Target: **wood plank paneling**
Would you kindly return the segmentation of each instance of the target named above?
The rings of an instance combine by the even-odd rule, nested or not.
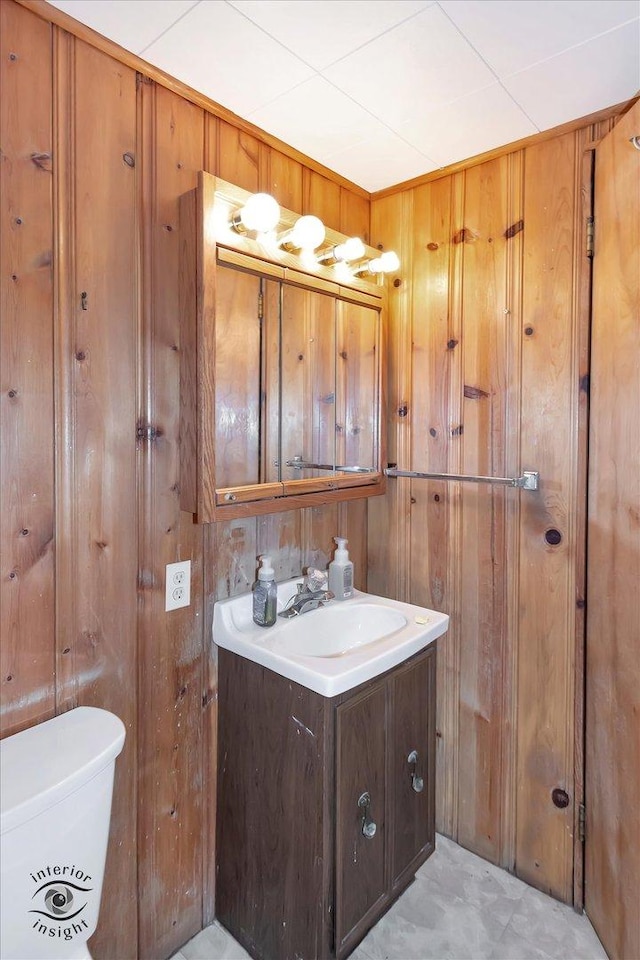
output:
[[[595,209],[596,230],[594,264],[589,492],[587,637],[586,818],[585,908],[609,956],[626,960],[640,956],[640,916],[637,893],[640,886],[640,617],[640,485],[638,470],[640,445],[640,263],[640,154],[629,141],[640,134],[640,107],[636,104],[596,149]]]
[[[2,0],[2,21],[2,464],[2,621],[4,734],[51,714],[56,670],[56,710],[84,701],[114,709],[128,723],[127,745],[118,763],[112,834],[100,927],[91,947],[95,956],[136,956],[136,865],[140,866],[140,956],[167,956],[213,915],[215,844],[216,663],[210,632],[213,600],[250,589],[258,552],[271,552],[282,577],[330,561],[335,533],[347,535],[360,584],[366,579],[367,539],[371,589],[449,610],[453,623],[439,665],[439,827],[472,845],[477,830],[486,856],[497,857],[498,787],[485,781],[502,771],[501,860],[547,891],[570,898],[573,815],[574,700],[573,639],[580,628],[580,477],[586,398],[577,388],[585,373],[584,270],[576,274],[578,194],[589,189],[581,150],[603,133],[598,128],[512,153],[507,160],[507,225],[517,226],[525,199],[523,226],[508,243],[505,263],[486,245],[504,199],[487,167],[375,201],[372,239],[401,253],[400,286],[390,289],[391,370],[389,459],[404,466],[470,467],[476,461],[514,466],[522,436],[522,467],[542,470],[540,494],[505,494],[506,516],[497,511],[496,543],[513,561],[508,582],[490,582],[486,518],[474,490],[390,480],[387,497],[209,526],[204,536],[177,507],[178,327],[176,202],[202,166],[249,190],[271,189],[286,207],[315,214],[342,232],[362,234],[368,220],[368,199],[249,131],[145,82],[136,100],[131,70],[8,0]],[[632,404],[620,399],[627,362],[639,345],[612,337],[610,303],[630,303],[626,286],[612,301],[607,263],[602,283],[601,380],[592,397],[595,435],[595,505],[603,513],[593,532],[592,613],[601,594],[614,605],[610,621],[594,621],[593,662],[605,648],[620,659],[590,721],[603,752],[637,709],[636,648],[624,644],[636,596],[625,578],[640,575],[628,537],[635,529],[633,471],[617,470],[614,503],[607,443],[618,443],[617,457],[638,448]],[[621,850],[632,848],[634,777],[610,762],[599,784],[610,791],[587,817],[602,817],[604,839],[591,855],[603,889],[623,885],[616,907],[603,906],[633,940],[611,940],[611,953],[637,955],[637,924],[624,896],[637,888],[637,866],[622,867]],[[167,615],[162,600],[165,563],[187,557],[193,560],[192,607]],[[484,414],[495,396],[464,395],[465,373],[506,394],[507,410]],[[475,308],[500,311],[496,276],[505,269],[510,327],[497,315],[473,329]],[[633,265],[617,226],[606,258],[624,272]],[[487,363],[487,338],[509,354],[505,382]],[[564,784],[570,796],[565,813],[550,805],[550,787]],[[57,238],[54,246],[55,324],[51,327],[52,202]],[[54,667],[53,542],[56,546],[56,663]],[[484,183],[498,204],[490,209],[477,194]],[[474,785],[486,811],[470,808],[468,796]],[[491,607],[506,585],[506,613]],[[563,537],[557,545],[543,541],[552,527]],[[503,706],[495,700],[497,675],[503,678]],[[622,832],[612,846],[607,815]],[[620,183],[623,212],[633,187]],[[599,189],[617,192],[615,172]],[[141,276],[136,236],[144,233]],[[136,853],[136,794],[138,781],[139,846]],[[140,430],[136,489],[135,427]],[[136,649],[136,573],[140,622]],[[48,155],[55,155],[52,195]],[[492,430],[503,419],[506,436]]]
[[[387,393],[386,404],[387,460],[403,469],[409,469],[411,428],[410,391],[410,333],[412,296],[411,267],[411,251],[413,220],[413,194],[392,196],[372,208],[371,230],[372,244],[396,250],[401,260],[400,284],[390,288],[386,316],[386,333]],[[398,479],[388,482],[386,496],[373,498],[367,502],[368,532],[367,555],[368,589],[375,593],[403,599],[408,597],[406,579],[408,568],[409,480]]]
[[[522,497],[519,569],[520,612],[518,664],[518,742],[516,836],[516,870],[524,880],[565,901],[572,899],[573,824],[575,591],[577,440],[577,413],[580,389],[576,332],[578,325],[574,297],[576,249],[575,219],[577,164],[575,135],[528,148],[525,159],[523,301],[524,342],[522,356],[521,467],[541,472],[541,490],[534,496]],[[551,800],[554,788],[568,793],[568,805],[560,808]]]
[[[3,736],[53,716],[55,705],[54,535],[53,333],[52,91],[52,30],[50,25],[10,2],[0,4],[0,86],[3,92],[0,113],[1,168],[0,275],[1,294],[0,361],[0,431],[2,438],[0,457],[0,732]]]
[[[335,230],[341,230],[341,189],[338,184],[307,168],[303,168],[303,200],[301,214],[312,214],[320,218],[326,226]]]
[[[458,842],[495,863],[499,858],[503,780],[501,767],[503,727],[502,700],[506,654],[506,598],[510,580],[506,552],[506,497],[518,496],[502,488],[483,484],[462,484],[460,491],[461,530],[460,609],[460,673],[458,818]],[[507,218],[507,157],[468,170],[465,175],[465,193],[462,296],[463,433],[462,473],[467,475],[506,476],[506,449],[507,380],[510,367],[506,298]]]
[[[516,819],[517,707],[517,662],[520,609],[518,571],[511,558],[516,557],[519,551],[521,495],[510,491],[506,498],[505,567],[508,584],[505,599],[505,620],[506,642],[503,646],[503,661],[500,666],[503,678],[502,695],[502,714],[501,763],[503,799],[500,820],[501,839],[498,863],[510,870],[514,870]],[[508,240],[505,259],[505,303],[507,364],[504,387],[505,403],[505,430],[504,445],[506,469],[510,476],[520,472],[520,416],[523,399],[521,382],[522,324],[523,197],[524,187],[524,154],[518,150],[507,157],[507,186],[506,209],[508,227],[506,232]]]
[[[413,242],[411,251],[413,298],[413,313],[410,329],[411,366],[409,439],[410,470],[443,472],[457,468],[452,447],[460,445],[459,421],[452,408],[452,397],[460,391],[460,317],[456,315],[457,301],[453,295],[461,254],[460,244],[453,244],[453,235],[462,219],[461,196],[462,179],[439,181],[415,192]],[[454,564],[458,555],[454,539],[455,507],[459,494],[455,486],[441,481],[410,481],[410,525],[408,588],[411,602],[447,612],[450,617],[450,628],[439,644],[436,773],[436,828],[452,837],[456,834],[458,722],[459,698],[459,623],[455,598]]]
[[[140,565],[141,599],[139,630],[140,749],[139,754],[139,835],[138,864],[140,908],[139,957],[168,956],[199,929],[202,923],[203,791],[210,766],[204,774],[202,703],[205,689],[203,654],[202,531],[179,506],[179,355],[178,264],[179,258],[178,197],[195,186],[197,171],[203,167],[204,119],[203,111],[155,84],[141,84],[141,185],[145,215],[143,223],[143,342],[144,346],[139,419],[141,438],[139,443],[141,527]],[[191,559],[191,606],[167,613],[164,609],[165,564]]]
[[[341,513],[338,503],[324,506],[304,509],[303,522],[303,549],[307,564],[324,570],[332,558],[335,545],[332,538],[342,535],[340,527],[340,517],[344,515],[344,509]],[[341,226],[340,216],[341,212],[340,187],[314,171],[304,167],[303,172],[303,192],[301,213],[317,215],[327,227],[339,230]]]
[[[573,900],[576,911],[584,907],[584,843],[581,837],[581,813],[584,809],[585,789],[585,736],[585,698],[587,535],[587,510],[590,356],[591,323],[585,319],[578,327],[576,348],[580,389],[577,408],[577,461],[578,467],[576,491],[575,634],[576,638],[574,664],[575,687],[574,706],[574,722],[576,733],[574,740],[574,834]],[[582,129],[577,134],[577,150],[580,164],[578,190],[579,202],[576,206],[576,244],[579,255],[577,268],[576,307],[578,317],[591,317],[592,277],[592,259],[586,256],[588,234],[593,220],[595,153],[594,146],[611,128],[609,121]]]
[[[95,956],[168,956],[214,915],[217,657],[210,639],[213,600],[251,588],[258,552],[270,551],[281,577],[296,576],[309,561],[327,565],[338,528],[336,507],[318,508],[307,525],[302,509],[207,528],[203,553],[203,533],[178,506],[179,315],[177,198],[195,184],[195,172],[203,166],[248,190],[280,188],[280,202],[303,212],[303,164],[161,87],[135,74],[117,60],[57,29],[19,4],[1,4],[7,56],[2,58],[3,220],[3,325],[2,329],[3,505],[2,555],[21,561],[18,602],[3,603],[2,647],[12,688],[10,732],[52,713],[55,706],[58,711],[78,703],[94,703],[116,711],[127,723],[126,748],[117,765],[111,838],[100,926],[91,946]],[[307,177],[307,197],[327,221],[368,220],[368,200],[360,195],[354,204],[337,183],[320,175]],[[164,564],[186,557],[192,560],[192,607],[166,614],[164,610]],[[362,576],[367,576],[362,522],[350,529]],[[57,630],[53,612],[54,474],[57,536],[56,585]],[[57,228],[53,257],[56,313],[52,327],[52,216]],[[2,586],[18,596],[9,570]],[[8,615],[11,635],[20,647],[4,643]],[[58,443],[54,464],[54,408]],[[7,209],[24,222],[11,225]],[[56,158],[51,188],[51,153]]]
[[[273,195],[277,200],[281,207],[294,211],[302,211],[303,169],[302,165],[274,149],[263,150],[263,169],[260,179],[260,189]]]
[[[136,486],[137,254],[135,206],[136,170],[126,159],[136,157],[136,78],[134,72],[85,44],[60,35],[56,48],[57,200],[59,224],[57,269],[62,278],[57,307],[57,367],[58,435],[64,438],[64,454],[58,465],[58,505],[69,509],[61,518],[56,568],[57,638],[58,653],[57,710],[87,703],[111,710],[123,720],[127,729],[124,751],[117,761],[102,911],[118,917],[117,927],[100,923],[90,946],[95,957],[132,954],[137,944],[136,857],[136,673],[137,561]]]
[[[216,174],[223,179],[251,192],[256,192],[259,188],[261,144],[253,136],[220,119],[217,125],[217,157]]]
[[[589,188],[575,134],[531,148],[531,154],[514,153],[373,203],[374,243],[401,246],[403,237],[414,238],[402,258],[402,273],[411,276],[411,295],[404,293],[407,320],[401,321],[402,287],[391,293],[390,317],[392,333],[389,459],[414,470],[506,476],[539,468],[544,482],[537,494],[450,482],[410,480],[410,519],[404,515],[400,482],[391,480],[386,499],[368,504],[369,522],[391,532],[386,553],[369,535],[370,580],[379,592],[400,595],[405,582],[409,600],[446,611],[452,620],[441,645],[438,668],[438,829],[563,900],[572,900],[576,681],[576,602],[584,534],[579,492],[584,490],[585,417],[579,389],[584,369],[588,297],[584,294],[584,271],[577,266],[581,195]],[[552,802],[552,789],[567,789],[568,807],[561,809]]]
[[[341,187],[340,196],[340,232],[349,236],[356,236],[361,238],[365,244],[369,244],[370,230],[370,204],[368,200]]]
[[[368,530],[368,498],[339,504],[337,520],[339,535],[349,540],[349,555],[354,564],[354,585],[357,589],[368,590],[368,559],[367,552]],[[340,196],[340,233],[359,237],[368,245],[370,236],[370,201],[341,187]],[[381,429],[386,433],[385,424]],[[370,498],[375,501],[381,498]]]

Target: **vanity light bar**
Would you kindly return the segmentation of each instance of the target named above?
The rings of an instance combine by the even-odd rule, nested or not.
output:
[[[256,193],[249,197],[243,207],[235,213],[231,220],[232,227],[239,233],[244,234],[248,232],[268,233],[276,228],[280,218],[280,207],[276,200],[270,195],[265,193]]]
[[[387,251],[379,257],[371,259],[357,269],[355,275],[358,277],[366,277],[370,275],[384,274],[398,271],[400,266],[400,262],[397,254],[393,251]]]
[[[283,248],[292,251],[300,250],[305,251],[313,251],[323,243],[326,234],[325,226],[319,218],[312,215],[306,215],[299,218],[291,229],[282,234],[277,240],[278,245]]]
[[[346,263],[359,260],[365,255],[365,247],[363,241],[357,237],[351,237],[342,243],[335,245],[318,257],[318,263],[325,265],[334,265],[338,263]]]
[[[327,248],[314,258],[314,252],[325,242],[326,230],[321,220],[313,215],[305,215],[298,218],[293,225],[277,236],[275,234],[282,215],[281,209],[274,197],[266,193],[249,194],[246,199],[231,216],[227,213],[228,223],[235,232],[241,235],[255,234],[260,242],[266,242],[269,237],[283,250],[298,253],[308,270],[312,266],[335,266],[337,270],[341,270],[344,278],[352,277],[370,279],[380,275],[397,271],[400,265],[397,255],[392,251],[388,251],[355,266],[348,266],[362,260],[366,254],[366,247],[359,237],[349,237]],[[236,195],[245,192],[237,189],[235,198],[238,205],[243,201]],[[291,211],[286,211],[286,220],[291,223]]]

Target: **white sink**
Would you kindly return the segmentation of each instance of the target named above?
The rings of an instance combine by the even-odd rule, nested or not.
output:
[[[252,619],[252,594],[248,593],[231,599],[217,602],[214,607],[213,638],[218,645],[261,665],[320,694],[330,697],[351,689],[381,674],[406,660],[427,646],[448,629],[449,616],[429,609],[354,590],[354,597],[345,601],[332,601],[325,606],[293,618],[278,617],[274,626],[267,628],[256,625]],[[299,578],[278,584],[278,611],[283,610],[287,602],[296,592]]]

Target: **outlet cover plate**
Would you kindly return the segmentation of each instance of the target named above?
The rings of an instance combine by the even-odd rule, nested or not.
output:
[[[190,605],[191,560],[186,560],[166,565],[165,594],[165,611],[186,607]]]

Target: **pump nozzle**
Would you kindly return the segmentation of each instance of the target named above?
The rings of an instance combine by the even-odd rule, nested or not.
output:
[[[261,564],[258,570],[258,580],[270,580],[274,579],[274,570],[271,564],[271,557],[266,555],[259,557],[260,564]]]
[[[346,548],[348,541],[346,538],[334,537],[334,539],[337,545],[337,550],[336,548],[334,559],[339,562],[343,562],[348,560],[348,552]]]

